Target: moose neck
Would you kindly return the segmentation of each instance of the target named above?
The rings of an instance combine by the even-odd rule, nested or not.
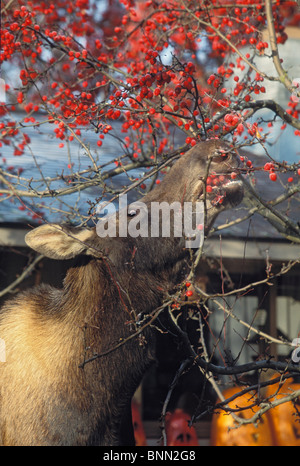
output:
[[[88,442],[94,443],[103,442],[103,445],[115,445],[122,444],[122,418],[130,405],[130,401],[144,373],[154,359],[154,340],[147,328],[142,337],[135,335],[137,328],[134,324],[134,319],[141,308],[147,312],[159,304],[158,290],[149,289],[153,284],[144,277],[137,277],[129,286],[122,273],[111,264],[100,259],[88,258],[81,258],[77,265],[69,269],[65,279],[62,295],[62,313],[68,321],[68,331],[74,336],[69,339],[73,349],[71,369],[78,373],[75,390],[79,398],[83,390],[87,390],[92,395],[90,403],[96,406],[91,417],[94,427]],[[88,405],[87,411],[91,409]]]
[[[80,258],[78,264],[68,270],[64,283],[61,302],[62,308],[62,313],[68,321],[71,332],[81,332],[81,360],[88,359],[94,354],[102,354],[115,347],[120,342],[132,337],[137,330],[137,326],[143,317],[150,314],[161,305],[165,294],[170,290],[183,272],[183,268],[178,264],[161,264],[160,270],[155,275],[152,271],[140,270],[138,264],[140,260],[137,252],[136,256],[137,262],[124,264],[125,260],[120,261],[119,267],[109,260],[84,257]],[[149,266],[150,258],[144,256],[144,260]],[[127,351],[127,344],[121,351]],[[133,338],[136,342],[138,346],[138,338]],[[146,334],[151,330],[146,329]]]
[[[128,267],[122,268],[121,266],[117,268],[113,263],[108,260],[82,257],[76,265],[68,270],[64,283],[64,298],[65,305],[70,309],[65,309],[76,319],[80,318],[85,319],[85,324],[89,320],[93,321],[95,317],[95,313],[99,313],[104,308],[107,315],[112,312],[117,319],[117,313],[122,314],[127,314],[126,318],[129,319],[129,314],[133,309],[138,313],[143,311],[148,312],[159,303],[162,295],[161,288],[161,282],[159,277],[145,272],[141,273],[136,272],[134,265],[128,264]],[[145,303],[141,295],[147,295]],[[71,312],[71,308],[78,310]]]
[[[85,353],[85,358],[89,358],[94,353],[101,354],[112,348],[121,341],[131,336],[136,330],[135,324],[141,314],[149,313],[159,306],[162,298],[165,282],[161,281],[160,277],[145,273],[140,274],[130,267],[125,270],[115,267],[111,262],[99,259],[82,257],[78,264],[68,270],[64,283],[64,287],[62,291],[62,313],[69,322],[72,333],[82,331],[82,345],[81,354]],[[83,346],[89,347],[88,353]]]

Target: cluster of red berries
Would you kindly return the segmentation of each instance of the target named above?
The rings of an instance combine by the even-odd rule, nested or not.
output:
[[[16,100],[28,114],[28,118],[43,105],[51,107],[58,117],[73,122],[63,128],[57,126],[55,132],[58,138],[63,139],[67,127],[88,126],[92,120],[119,119],[123,113],[125,119],[123,130],[133,129],[141,131],[140,141],[144,141],[145,122],[155,114],[155,126],[167,122],[166,113],[171,113],[174,121],[188,133],[194,125],[193,137],[189,132],[185,141],[192,146],[197,143],[197,133],[202,127],[197,118],[199,105],[210,107],[214,110],[228,108],[223,127],[218,121],[207,131],[217,133],[221,131],[234,131],[240,136],[247,128],[250,134],[255,136],[257,129],[254,125],[249,127],[243,123],[240,115],[230,112],[232,94],[249,102],[252,93],[257,94],[266,92],[257,75],[253,83],[240,82],[239,76],[233,76],[235,67],[243,71],[244,63],[240,56],[226,65],[219,66],[217,72],[208,77],[207,84],[223,95],[216,103],[215,94],[211,97],[211,90],[197,84],[196,66],[191,60],[180,67],[178,62],[173,67],[163,66],[159,53],[171,44],[176,52],[189,50],[191,58],[196,57],[195,53],[199,36],[199,24],[195,18],[202,19],[203,15],[196,2],[189,2],[193,15],[185,8],[174,8],[176,2],[167,0],[161,3],[159,10],[155,1],[141,2],[136,6],[134,1],[122,0],[127,13],[118,21],[112,20],[112,34],[128,34],[129,47],[114,53],[105,48],[105,36],[96,37],[92,18],[88,18],[89,0],[60,0],[58,9],[54,3],[29,0],[25,5],[19,0],[19,7],[12,10],[10,22],[6,22],[3,31],[2,60],[8,60],[18,49],[28,59],[19,74],[23,88],[16,93]],[[228,7],[213,0],[211,4],[211,27],[207,27],[207,36],[213,51],[223,54],[230,49],[229,41],[241,37],[241,45],[249,44],[262,54],[269,44],[257,38],[257,24],[265,25],[265,17],[262,2],[258,1],[255,5],[247,0],[240,0],[239,5]],[[36,59],[45,46],[48,53],[57,47],[61,54],[65,47],[66,54],[65,59],[59,61],[53,53],[47,65],[53,81],[42,96],[41,106],[35,101],[27,102],[26,87],[46,74],[36,64]],[[111,90],[109,73],[118,69],[127,69],[126,85],[131,88],[132,93],[122,90],[122,80]],[[96,99],[101,88],[107,89],[110,83],[111,95],[106,105],[96,105]],[[283,40],[283,28],[280,22],[280,13],[278,5],[274,5],[275,23],[277,38]],[[70,81],[60,85],[61,72],[71,76],[72,62],[76,65],[76,72]],[[232,93],[223,85],[232,75],[235,81]],[[84,49],[71,38],[85,37]],[[151,139],[153,123],[146,128]],[[211,119],[206,114],[203,123],[210,123]],[[137,28],[137,22],[143,20],[143,27]],[[102,64],[106,73],[100,78]],[[43,18],[43,24],[35,24],[39,18]],[[269,173],[274,179],[277,175],[274,170]],[[291,111],[294,118],[297,111],[294,107]],[[199,95],[199,101],[195,102],[195,94]],[[162,97],[156,107],[158,95]],[[66,20],[67,14],[72,15],[70,20]],[[149,7],[154,9],[149,16]]]
[[[275,164],[272,162],[267,162],[264,166],[264,170],[269,172],[269,179],[272,181],[277,181],[278,177],[277,177]],[[291,176],[287,179],[288,183],[292,183],[294,180],[295,179]],[[297,175],[299,175],[300,177],[300,169],[299,167],[296,171]]]
[[[273,163],[269,163],[269,162],[264,165],[264,170],[269,172],[269,179],[272,181],[277,181],[277,175],[275,171],[275,165]]]
[[[216,187],[221,186],[225,183],[224,182],[228,181],[228,176],[222,175],[223,174],[218,175],[215,173],[210,173],[206,180],[206,192],[209,193],[213,192],[213,188]],[[237,177],[237,173],[233,171],[230,175],[231,180],[235,180]]]
[[[192,289],[189,287],[191,287],[191,282],[186,282],[185,284],[186,288],[190,288],[190,289],[187,289],[186,293],[185,291],[185,296],[189,297],[193,296],[194,293]]]
[[[157,59],[159,55],[157,51],[155,50],[149,49],[145,55],[145,60],[149,61],[151,65],[155,65],[157,61]]]

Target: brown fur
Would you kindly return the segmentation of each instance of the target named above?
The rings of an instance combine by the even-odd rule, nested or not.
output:
[[[28,233],[26,242],[37,251],[55,259],[65,259],[78,256],[78,263],[68,271],[62,290],[43,285],[20,294],[5,305],[0,313],[0,336],[6,343],[6,363],[0,363],[0,445],[122,445],[130,443],[130,434],[127,438],[122,427],[130,407],[130,400],[144,373],[154,357],[154,338],[150,329],[146,329],[140,337],[132,338],[117,349],[80,367],[83,362],[94,355],[106,352],[133,334],[138,318],[151,312],[160,305],[166,292],[183,278],[184,270],[181,265],[187,251],[181,238],[99,238],[94,230],[63,228],[58,225],[44,225]],[[198,145],[181,157],[158,187],[142,199],[146,204],[155,201],[194,201],[203,196],[204,188],[203,180],[209,162],[216,173],[230,173],[236,165],[235,157],[229,154],[225,161],[214,153],[218,147],[229,147],[215,140]],[[224,204],[214,207],[207,197],[208,216],[207,221],[208,227],[222,209],[238,204],[242,198],[241,184],[227,186]]]

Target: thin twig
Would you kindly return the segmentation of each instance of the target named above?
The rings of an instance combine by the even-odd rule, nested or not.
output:
[[[32,272],[35,267],[44,257],[43,255],[39,255],[37,256],[36,256],[32,263],[27,267],[25,269],[19,277],[15,280],[8,286],[2,290],[0,292],[0,297],[1,297],[8,293],[11,293],[13,289],[21,283],[24,279],[28,277],[28,275]]]

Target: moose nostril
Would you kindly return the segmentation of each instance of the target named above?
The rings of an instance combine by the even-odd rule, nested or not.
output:
[[[127,215],[130,217],[132,217],[136,215],[137,214],[137,210],[133,209],[129,209]]]
[[[219,149],[215,151],[212,157],[213,162],[216,163],[221,163],[228,160],[230,156],[230,153],[227,151],[220,149]]]

